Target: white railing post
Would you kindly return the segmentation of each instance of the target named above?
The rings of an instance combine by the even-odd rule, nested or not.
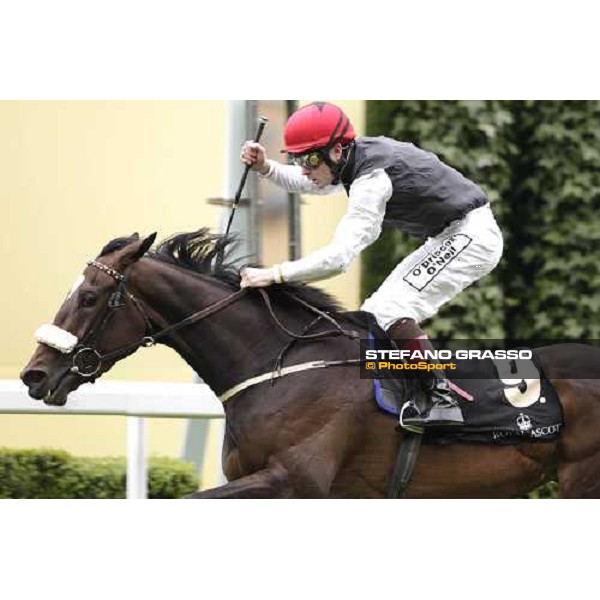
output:
[[[224,474],[222,459],[222,449],[225,432],[225,421],[222,420],[218,422],[214,422],[212,426],[214,431],[213,444],[213,451],[215,455],[214,476],[214,487],[226,484],[227,480]],[[208,448],[204,451],[208,454],[211,454],[211,448]]]
[[[142,417],[127,417],[127,485],[126,487],[127,499],[147,499],[147,472],[146,451],[145,428],[145,419]]]

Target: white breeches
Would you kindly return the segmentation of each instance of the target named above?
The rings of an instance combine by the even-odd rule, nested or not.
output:
[[[491,208],[489,204],[469,212],[462,220],[453,222],[437,236],[430,238],[420,247],[400,262],[379,288],[363,304],[360,309],[374,314],[380,326],[386,330],[396,321],[402,318],[412,318],[418,323],[436,314],[440,308],[467,287],[493,270],[502,256],[503,246],[502,234],[493,215]]]

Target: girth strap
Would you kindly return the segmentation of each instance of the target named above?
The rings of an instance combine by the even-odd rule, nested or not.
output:
[[[338,366],[357,365],[361,363],[361,359],[347,359],[349,360],[329,361],[321,360],[308,362],[283,368],[269,372],[260,375],[246,380],[234,386],[218,396],[219,400],[224,403],[242,391],[248,388],[263,382],[280,378],[292,374],[310,370]]]

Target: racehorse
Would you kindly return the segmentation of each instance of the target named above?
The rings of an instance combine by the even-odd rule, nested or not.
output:
[[[203,230],[171,237],[150,252],[156,234],[143,239],[136,235],[111,241],[84,270],[81,284],[72,290],[54,318],[55,332],[39,345],[21,375],[31,397],[53,405],[64,405],[70,392],[106,373],[115,363],[143,346],[162,343],[174,349],[218,395],[233,390],[225,404],[226,430],[223,451],[223,464],[228,484],[192,495],[197,498],[384,498],[402,435],[396,431],[396,419],[380,411],[373,400],[372,381],[358,377],[356,336],[366,337],[364,326],[346,317],[328,295],[310,286],[283,283],[264,290],[239,289],[239,275],[231,262],[215,259],[230,248],[231,239]],[[553,479],[558,479],[560,497],[600,497],[600,380],[570,378],[575,363],[585,372],[596,372],[600,361],[600,350],[585,345],[557,345],[541,348],[537,355],[562,404],[566,425],[558,441],[499,446],[474,444],[424,445],[406,497],[410,498],[465,498],[518,497]],[[322,368],[292,372],[283,377],[273,377],[284,358],[290,366],[323,360]],[[235,386],[264,373],[272,375],[236,392]]]

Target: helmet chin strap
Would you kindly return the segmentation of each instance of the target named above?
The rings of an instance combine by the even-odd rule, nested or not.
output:
[[[324,161],[330,169],[333,176],[332,185],[338,185],[341,181],[341,177],[345,168],[347,165],[351,150],[354,146],[354,142],[353,142],[347,146],[342,148],[342,154],[338,162],[334,162],[331,158],[329,153],[331,148],[324,149],[323,153]]]

